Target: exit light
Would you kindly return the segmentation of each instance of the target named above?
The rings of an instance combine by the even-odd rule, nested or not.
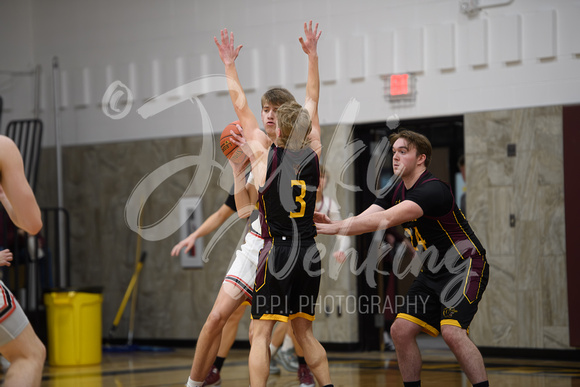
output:
[[[394,74],[390,76],[390,96],[396,96],[407,95],[409,92],[409,74]]]
[[[405,100],[407,101],[414,100],[416,93],[416,79],[414,75],[409,73],[402,73],[398,74],[392,74],[384,77],[385,83],[385,98],[387,98],[391,101]]]

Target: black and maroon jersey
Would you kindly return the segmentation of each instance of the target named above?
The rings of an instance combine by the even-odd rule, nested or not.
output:
[[[284,237],[301,239],[312,238],[316,236],[316,229],[313,219],[316,203],[316,194],[319,183],[319,162],[317,154],[309,147],[298,151],[290,150],[272,145],[269,151],[267,174],[264,186],[260,188],[258,201],[262,226],[262,237],[267,238]]]
[[[470,226],[467,220],[456,204],[450,187],[426,170],[411,188],[407,190],[402,180],[383,198],[377,199],[374,203],[386,209],[405,200],[410,200],[418,204],[423,209],[423,217],[403,224],[406,235],[418,251],[430,250],[436,249],[438,255],[436,261],[427,262],[426,269],[437,267],[437,271],[445,269],[444,265],[439,267],[446,255],[454,262],[458,262],[457,258],[463,259],[470,258],[477,260],[485,261],[485,250]]]

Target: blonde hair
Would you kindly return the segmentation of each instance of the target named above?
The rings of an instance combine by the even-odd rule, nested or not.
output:
[[[309,145],[310,141],[308,137],[312,129],[312,124],[309,113],[308,111],[295,101],[291,101],[283,104],[279,107],[276,114],[277,118],[277,125],[280,130],[280,135],[277,140],[277,145],[290,150],[299,150]]]
[[[287,102],[296,101],[294,97],[287,89],[278,87],[267,90],[262,96],[261,101],[262,107],[267,104],[274,106],[279,106]]]

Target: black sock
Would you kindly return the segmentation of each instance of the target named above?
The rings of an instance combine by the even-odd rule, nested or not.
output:
[[[298,363],[301,364],[307,364],[304,357],[298,357]]]
[[[419,387],[421,386],[421,382],[419,379],[418,381],[408,382],[402,382],[404,383],[404,387]]]
[[[489,387],[489,383],[488,381],[484,381],[476,384],[473,384],[473,387]]]
[[[220,372],[225,360],[225,358],[217,356],[214,362],[214,365]]]

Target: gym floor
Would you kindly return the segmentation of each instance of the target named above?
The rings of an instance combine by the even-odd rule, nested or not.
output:
[[[76,367],[59,367],[45,366],[42,387],[183,387],[188,377],[194,352],[191,348],[178,348],[162,351],[104,352],[101,365]],[[514,386],[580,387],[580,362],[576,361],[494,358],[485,357],[490,384],[494,386]],[[352,386],[357,387],[380,386],[403,386],[394,352],[328,352],[331,375],[335,386]],[[423,356],[422,385],[436,387],[472,386],[460,369],[451,352],[437,339],[426,338],[419,342]],[[247,387],[249,383],[247,360],[249,349],[234,349],[230,353],[221,371],[222,387]],[[270,376],[268,386],[290,387],[299,385],[297,375],[282,369],[282,374]]]

